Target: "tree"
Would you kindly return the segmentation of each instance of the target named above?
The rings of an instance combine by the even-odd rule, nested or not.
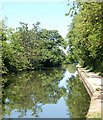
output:
[[[17,27],[16,30],[7,27],[5,23],[6,22],[3,22],[1,23],[3,27],[2,28],[2,54],[3,74],[7,74],[9,72],[16,72],[24,70],[37,69],[43,66],[54,66],[61,65],[64,59],[65,59],[65,55],[62,50],[60,50],[59,46],[66,47],[66,42],[58,32],[57,30],[51,30],[41,29],[39,26],[40,23],[38,21],[35,25],[34,23],[33,26],[30,30],[28,27],[28,24],[21,22],[20,23],[20,27]]]
[[[44,44],[44,45],[41,46],[41,51],[42,49],[41,53],[42,59],[40,61],[42,65],[43,63],[43,66],[53,66],[60,65],[63,61],[65,59],[65,55],[62,50],[61,51],[59,47],[61,46],[65,47],[63,46],[66,46],[66,42],[59,34],[57,30],[48,30],[45,29],[41,30],[38,34],[38,35],[41,41],[42,39]]]
[[[68,33],[67,37],[69,42],[68,43],[70,44],[70,48],[72,48],[72,52],[70,51],[69,51],[71,55],[73,53],[75,59],[75,55],[78,61],[83,67],[87,67],[91,69],[91,70],[98,71],[102,73],[103,71],[103,52],[103,34],[102,36],[103,28],[100,26],[102,26],[103,18],[102,14],[103,2],[91,3],[93,2],[89,2],[85,3],[82,3],[82,5],[78,7],[78,14],[74,15],[73,21],[69,32]]]

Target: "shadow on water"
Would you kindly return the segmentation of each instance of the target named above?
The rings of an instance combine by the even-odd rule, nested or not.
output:
[[[65,100],[66,102],[67,107],[68,105],[68,113],[71,119],[72,118],[84,118],[87,114],[89,108],[90,100],[89,94],[87,92],[78,74],[75,78],[75,76],[71,76],[69,79],[68,81],[67,79],[67,86],[68,92],[66,93],[67,95]]]
[[[47,107],[48,111],[51,105],[58,109],[55,114],[59,113],[60,115],[60,110],[62,114],[64,110],[65,109],[67,116],[64,115],[63,118],[73,118],[79,118],[83,117],[84,118],[87,112],[89,105],[90,98],[89,98],[88,94],[83,85],[82,81],[80,81],[79,76],[75,74],[76,70],[74,65],[64,65],[63,67],[53,68],[46,68],[42,70],[38,70],[26,72],[22,72],[15,75],[10,75],[2,77],[5,82],[4,81],[4,86],[2,90],[3,95],[2,100],[2,109],[3,117],[6,118],[10,117],[15,118],[27,118],[25,117],[34,118],[39,118],[41,114],[39,113],[43,113],[45,108]],[[66,87],[65,87],[61,85],[60,84],[61,81],[65,81]],[[56,116],[49,116],[49,112],[45,118],[53,118]],[[60,109],[60,105],[65,106],[65,107],[62,112],[62,109]],[[76,76],[71,76],[74,74]]]

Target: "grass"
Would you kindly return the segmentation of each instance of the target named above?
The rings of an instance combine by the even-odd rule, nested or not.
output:
[[[89,78],[89,76],[80,68],[79,68],[81,72],[83,72],[86,77]]]
[[[96,73],[102,77],[103,77],[103,74],[100,69],[93,69],[92,67],[86,66],[88,67],[84,67],[91,72],[92,72]]]
[[[100,88],[96,88],[95,92],[96,91],[100,91],[101,89]]]

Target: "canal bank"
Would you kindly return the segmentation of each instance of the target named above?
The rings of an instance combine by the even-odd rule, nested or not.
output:
[[[82,79],[83,82],[85,87],[88,92],[88,93],[90,96],[91,100],[89,109],[87,114],[87,118],[94,118],[94,116],[98,117],[98,115],[100,119],[100,115],[102,119],[103,115],[103,78],[97,74],[89,71],[90,70],[85,70],[87,69],[83,68],[79,65],[76,66],[76,67],[79,74]]]

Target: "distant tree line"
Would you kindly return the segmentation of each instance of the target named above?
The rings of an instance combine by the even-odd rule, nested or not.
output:
[[[33,26],[30,30],[28,27],[28,24],[21,22],[20,23],[20,27],[17,27],[15,30],[11,28],[8,28],[6,24],[6,20],[5,19],[0,23],[1,28],[0,28],[2,31],[1,30],[2,52],[2,74],[6,74],[10,72],[16,72],[24,70],[37,69],[41,67],[48,67],[57,66],[61,64],[62,64],[63,60],[65,60],[65,56],[64,52],[60,49],[60,45],[61,47],[65,47],[66,46],[66,42],[58,32],[57,30],[50,30],[42,29],[39,27],[40,23],[38,21],[35,25],[34,23]]]
[[[103,73],[103,2],[74,2],[71,8],[70,9],[69,13],[65,14],[67,15],[71,15],[73,18],[73,20],[70,26],[70,29],[67,35],[69,47],[67,59],[68,62],[79,62],[81,66],[89,68],[89,69],[94,71]]]

